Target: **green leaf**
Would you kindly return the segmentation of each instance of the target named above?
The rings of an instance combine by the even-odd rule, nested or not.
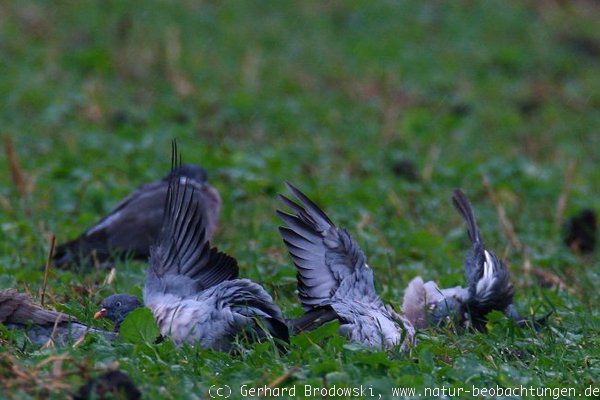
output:
[[[138,308],[130,313],[123,322],[120,329],[120,336],[126,341],[133,343],[143,343],[141,342],[153,343],[159,335],[159,330],[152,313],[148,308]]]
[[[320,344],[327,338],[338,336],[339,326],[339,322],[333,321],[327,323],[320,327],[310,332],[304,332],[291,338],[293,344],[303,349],[307,349],[311,347],[315,344]]]

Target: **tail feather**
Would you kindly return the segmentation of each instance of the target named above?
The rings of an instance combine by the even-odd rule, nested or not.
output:
[[[481,238],[479,229],[475,218],[472,209],[471,205],[466,195],[460,189],[456,189],[452,198],[453,204],[457,210],[461,215],[467,224],[468,233],[470,240],[474,243],[483,243]]]
[[[83,266],[96,263],[103,263],[109,260],[113,254],[108,246],[108,239],[105,232],[101,230],[89,236],[81,236],[75,239],[56,246],[52,259],[53,264],[56,268],[65,269],[71,268],[77,266]]]
[[[76,247],[78,240],[76,239],[56,247],[52,258],[53,264],[56,268],[63,269],[70,265],[76,262],[73,254],[72,249]]]

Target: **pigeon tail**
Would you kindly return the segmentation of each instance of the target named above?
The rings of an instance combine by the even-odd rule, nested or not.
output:
[[[457,210],[461,215],[465,221],[467,225],[468,234],[470,239],[473,243],[479,243],[483,244],[478,226],[472,210],[471,204],[467,197],[462,190],[456,189],[452,198],[453,204]]]
[[[75,239],[59,245],[55,248],[52,259],[53,264],[56,268],[63,269],[78,265],[83,265],[87,263],[92,264],[105,264],[117,251],[111,251],[108,244],[108,239],[105,231],[100,230],[89,235],[85,234]]]
[[[283,240],[297,268],[298,294],[303,307],[307,310],[331,303],[333,297],[340,287],[341,282],[361,269],[367,269],[364,253],[346,230],[336,227],[327,215],[317,205],[298,189],[288,183],[288,188],[296,199],[298,203],[280,194],[280,200],[291,210],[291,214],[277,209],[277,213],[286,225],[279,228]]]

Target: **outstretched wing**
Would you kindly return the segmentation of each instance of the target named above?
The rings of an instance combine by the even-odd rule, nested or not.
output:
[[[360,269],[367,268],[365,255],[346,230],[336,227],[324,212],[304,194],[288,182],[288,188],[299,203],[281,195],[281,200],[291,209],[291,214],[278,210],[277,212],[287,226],[278,229],[298,270],[298,290],[300,300],[305,310],[328,303],[344,279]],[[369,290],[375,293],[375,288],[371,285]]]
[[[169,182],[163,222],[157,244],[150,249],[150,264],[146,285],[149,294],[156,292],[163,294],[169,293],[181,297],[189,296],[226,280],[235,279],[238,274],[237,260],[211,247],[206,235],[206,226],[203,216],[203,212],[194,193],[194,187],[183,177],[173,176]],[[173,149],[173,168],[177,167],[177,151],[175,143]]]

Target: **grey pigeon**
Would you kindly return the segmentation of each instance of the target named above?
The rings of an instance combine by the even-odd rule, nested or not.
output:
[[[177,177],[185,181],[195,188],[194,195],[205,214],[207,237],[212,238],[216,228],[221,205],[221,199],[217,190],[208,183],[206,171],[202,167],[195,165],[183,165],[173,171],[161,180],[143,185],[124,199],[106,216],[99,220],[96,224],[74,240],[57,246],[53,257],[54,265],[59,268],[66,268],[75,265],[89,265],[95,263],[103,264],[117,257],[129,255],[136,259],[148,260],[150,246],[156,242],[159,234],[164,213],[165,201],[169,183],[172,177]]]
[[[41,347],[49,342],[58,345],[64,345],[78,341],[88,332],[100,335],[111,341],[117,336],[112,332],[108,332],[86,326],[75,318],[63,313],[46,309],[35,303],[28,294],[20,293],[14,289],[0,290],[0,322],[11,329],[20,329],[25,331],[33,344]]]
[[[114,323],[114,332],[118,332],[122,323],[130,312],[138,308],[143,306],[139,299],[135,296],[124,294],[116,294],[109,296],[102,301],[101,309],[94,314],[94,319],[106,318],[110,320]]]
[[[389,305],[384,304],[375,290],[373,270],[368,266],[363,252],[345,229],[337,227],[320,208],[298,189],[288,183],[288,187],[298,203],[282,195],[279,197],[290,210],[292,214],[278,210],[277,212],[287,226],[279,228],[280,233],[297,268],[298,296],[307,315],[291,323],[295,331],[313,328],[334,318],[341,322],[340,333],[353,341],[372,348],[385,349],[400,346],[403,351],[408,349],[414,342],[415,331],[410,321],[400,315]]]
[[[211,247],[206,234],[206,228],[201,207],[196,199],[194,186],[178,180],[171,180],[167,195],[165,217],[157,244],[151,248],[151,253],[144,291],[144,304],[152,310],[162,335],[170,337],[176,344],[189,343],[216,350],[227,351],[238,334],[248,334],[260,339],[268,334],[277,340],[288,342],[288,330],[280,310],[271,297],[261,286],[247,279],[238,279],[238,265],[235,259]]]
[[[512,303],[514,291],[506,265],[491,251],[485,248],[484,244],[469,201],[464,193],[460,190],[455,190],[453,198],[453,204],[467,224],[467,230],[472,246],[465,259],[465,271],[468,288],[459,287],[440,289],[436,283],[432,281],[424,282],[421,277],[414,278],[409,284],[405,292],[403,306],[403,313],[413,324],[417,328],[424,328],[431,325],[437,325],[450,320],[462,325],[467,323],[480,330],[485,327],[486,315],[493,310],[504,312],[518,321],[522,321]]]

